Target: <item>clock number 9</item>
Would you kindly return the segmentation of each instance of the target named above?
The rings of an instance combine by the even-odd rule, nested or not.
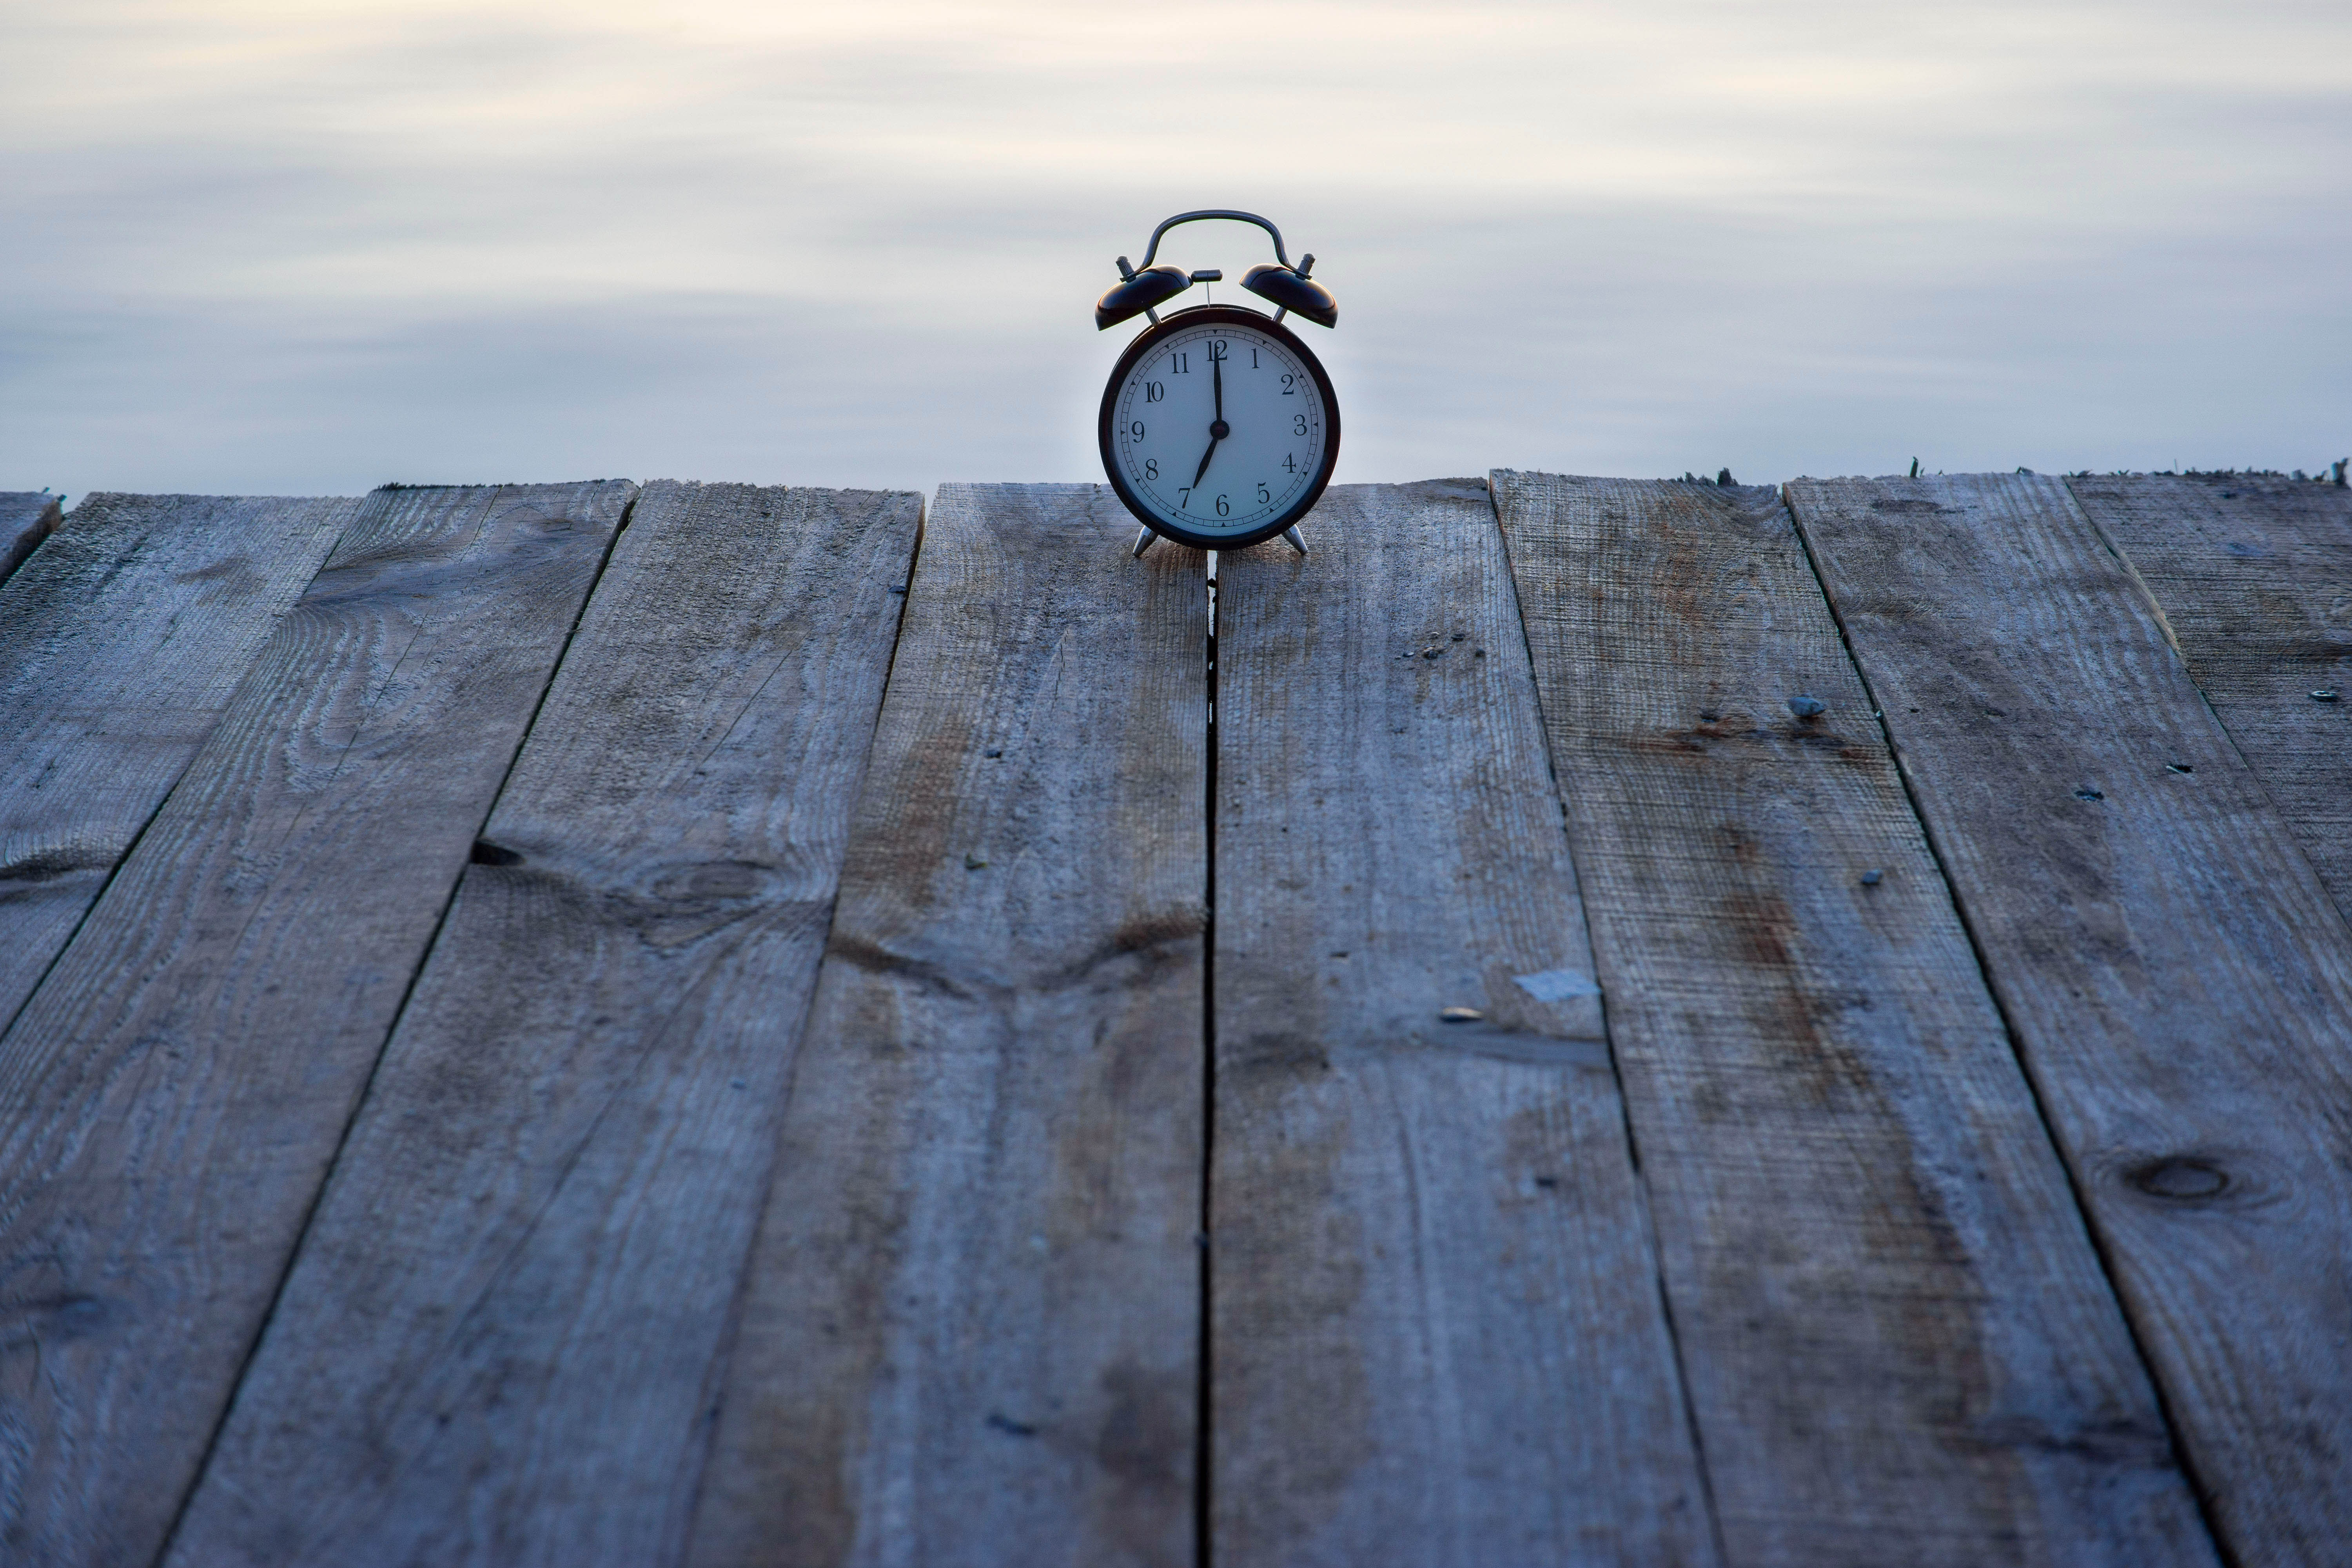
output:
[[[1135,421],[1130,424],[1130,435],[1132,439],[1139,441],[1144,438],[1146,426],[1142,421]],[[1303,433],[1303,420],[1300,427]]]

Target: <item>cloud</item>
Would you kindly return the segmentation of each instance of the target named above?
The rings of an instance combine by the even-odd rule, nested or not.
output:
[[[2253,461],[2305,467],[2341,437],[2351,363],[2340,261],[2352,237],[2352,16],[2336,5],[2056,5],[1204,4],[1182,16],[1101,5],[457,4],[99,4],[0,19],[0,48],[46,64],[0,102],[0,231],[11,235],[11,288],[0,300],[0,483],[351,489],[397,473],[647,474],[924,485],[943,478],[1091,478],[1092,400],[1122,334],[1094,335],[1086,310],[1160,216],[1192,205],[1244,205],[1272,215],[1341,298],[1342,328],[1317,334],[1349,415],[1342,478],[1404,478],[1507,463],[1640,474],[1728,464],[1743,478],[1892,468]],[[1239,268],[1259,255],[1247,233],[1181,230],[1171,259]]]

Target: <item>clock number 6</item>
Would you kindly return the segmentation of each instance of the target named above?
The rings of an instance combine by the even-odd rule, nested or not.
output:
[[[1229,515],[1230,511],[1227,497],[1222,494],[1217,497],[1215,503],[1215,510],[1218,516],[1222,517]]]

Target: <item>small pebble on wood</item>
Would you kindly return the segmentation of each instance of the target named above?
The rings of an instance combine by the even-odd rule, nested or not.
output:
[[[1809,695],[1799,695],[1789,698],[1787,704],[1792,712],[1801,719],[1815,718],[1826,710],[1826,705],[1822,700]]]
[[[985,868],[990,863],[985,859],[968,853],[964,858],[964,867],[969,871]]]
[[[1484,1014],[1480,1009],[1464,1006],[1448,1006],[1439,1010],[1439,1017],[1444,1023],[1454,1024],[1483,1021]]]
[[[2323,702],[2333,702],[2338,700],[2339,691],[2335,688],[2324,688],[2312,690],[2310,694],[2313,700]]]
[[[1883,879],[1883,871],[1878,868],[1869,868],[1863,873],[1860,879],[1864,886],[1877,886]]]
[[[2078,787],[2074,794],[2076,798],[2088,802],[2104,800],[2103,793],[2088,786]]]

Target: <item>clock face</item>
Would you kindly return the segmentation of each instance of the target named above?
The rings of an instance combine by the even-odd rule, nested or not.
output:
[[[1204,549],[1233,549],[1273,536],[1307,513],[1328,483],[1338,448],[1338,411],[1328,377],[1312,353],[1288,331],[1252,310],[1212,305],[1173,313],[1135,341],[1114,371],[1102,407],[1100,439],[1107,474],[1131,511],[1161,535]]]

